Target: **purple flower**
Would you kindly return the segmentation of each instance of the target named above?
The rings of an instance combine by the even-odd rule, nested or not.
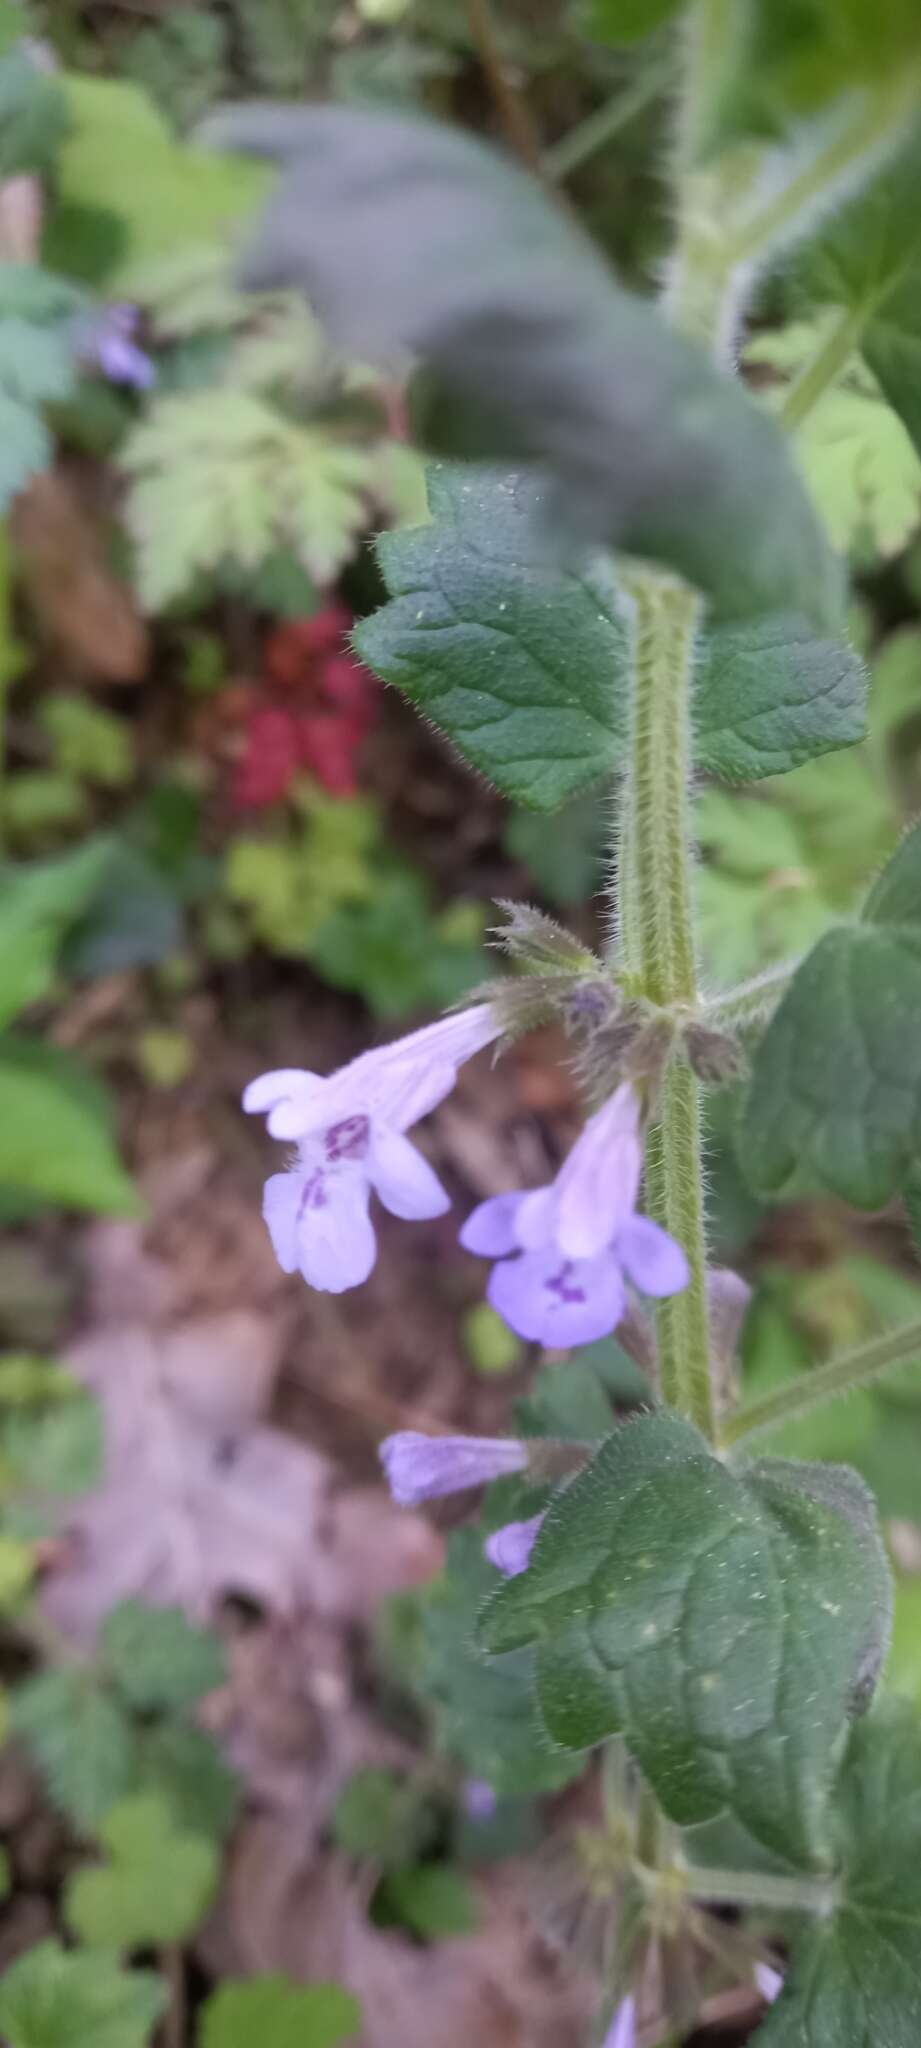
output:
[[[367,1210],[372,1187],[390,1213],[411,1221],[445,1214],[451,1203],[436,1174],[403,1134],[452,1090],[460,1064],[498,1036],[501,1027],[488,1006],[481,1004],[359,1057],[326,1079],[302,1070],[278,1070],[263,1075],[248,1085],[242,1100],[246,1112],[265,1113],[271,1135],[296,1142],[296,1155],[290,1170],[271,1176],[265,1186],[263,1212],[278,1261],[285,1273],[299,1270],[309,1286],[336,1293],[360,1284],[374,1268],[377,1238]]]
[[[491,1198],[475,1209],[460,1233],[460,1242],[470,1251],[497,1259],[487,1288],[489,1302],[520,1336],[558,1349],[582,1345],[608,1334],[619,1323],[625,1307],[625,1279],[646,1295],[667,1296],[682,1290],[690,1276],[684,1253],[667,1232],[635,1210],[643,1159],[639,1103],[632,1085],[626,1082],[588,1122],[552,1184],[529,1193],[516,1192]]]
[[[769,1965],[760,1962],[755,1964],[754,1973],[757,1987],[766,2003],[772,2004],[778,1998],[783,1987],[783,1975]]]
[[[509,1577],[520,1575],[527,1568],[536,1538],[545,1516],[541,1513],[525,1520],[515,1521],[505,1524],[487,1538],[484,1547],[485,1556],[500,1572]]]
[[[498,1804],[496,1795],[491,1785],[483,1779],[471,1778],[466,1780],[463,1790],[463,1806],[466,1817],[474,1821],[486,1821],[494,1817]]]
[[[82,324],[78,339],[78,352],[87,360],[95,363],[111,381],[135,386],[139,389],[149,389],[156,380],[156,371],[153,362],[134,342],[133,337],[140,316],[138,307],[125,303],[119,303],[106,308]]]
[[[520,1471],[527,1465],[527,1452],[523,1444],[515,1440],[468,1437],[434,1437],[412,1431],[402,1431],[387,1437],[378,1449],[392,1497],[398,1505],[414,1507],[427,1500],[488,1483],[497,1478]]]
[[[635,2000],[631,1993],[622,2001],[615,2012],[611,2025],[605,2037],[602,2048],[635,2048],[636,2036],[636,2011]]]

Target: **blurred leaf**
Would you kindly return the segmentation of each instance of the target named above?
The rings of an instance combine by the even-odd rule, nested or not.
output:
[[[562,909],[584,903],[592,897],[601,884],[606,827],[603,801],[583,796],[550,816],[522,810],[513,812],[505,826],[502,842],[507,853],[525,865],[545,899]]]
[[[72,327],[83,301],[76,288],[34,266],[9,262],[0,271],[0,444],[4,450],[0,466],[0,512],[4,511],[31,477],[50,466],[53,446],[40,409],[44,403],[65,398],[73,387],[75,373]]]
[[[100,1636],[102,1655],[118,1688],[130,1705],[139,1710],[183,1710],[223,1683],[227,1670],[222,1647],[212,1634],[191,1624],[180,1607],[151,1607],[134,1599],[120,1602],[107,1617]]]
[[[685,5],[685,0],[592,0],[589,21],[591,33],[600,39],[615,44],[630,44],[654,32],[678,14]]]
[[[76,1954],[65,1952],[57,1942],[47,1940],[28,1950],[8,1967],[0,1983],[0,2024],[11,2048],[148,2048],[154,2025],[168,2002],[164,1980],[148,1971],[125,1972],[106,1954]]]
[[[21,769],[8,777],[3,798],[3,819],[9,838],[28,849],[34,841],[87,825],[93,811],[87,792],[74,777],[49,771]]]
[[[24,39],[0,56],[0,178],[5,180],[24,172],[47,171],[52,168],[56,151],[66,127],[66,107],[59,80],[37,60],[35,49]]]
[[[150,1026],[139,1034],[135,1042],[135,1050],[138,1067],[143,1079],[155,1090],[169,1091],[181,1085],[193,1072],[196,1062],[195,1044],[188,1034],[180,1029],[163,1026]]]
[[[481,1302],[469,1309],[463,1318],[462,1331],[465,1352],[474,1370],[484,1376],[508,1373],[520,1365],[525,1354],[524,1346],[488,1302]]]
[[[591,1365],[578,1355],[564,1363],[541,1367],[528,1394],[516,1402],[514,1411],[516,1427],[524,1436],[550,1437],[590,1443],[606,1436],[615,1422],[612,1404]],[[644,1392],[649,1393],[649,1383],[644,1380]]]
[[[82,1388],[52,1407],[20,1410],[0,1417],[0,1458],[11,1467],[13,1482],[19,1490],[42,1494],[78,1494],[89,1490],[100,1481],[103,1458],[102,1422],[96,1402]],[[3,1375],[0,1371],[0,1401],[6,1394]]]
[[[713,125],[718,139],[734,140],[739,134],[773,135],[826,108],[832,112],[840,96],[881,88],[918,64],[917,14],[912,0],[747,0],[726,15],[722,74]]]
[[[123,1800],[111,1807],[98,1827],[99,1840],[108,1860],[99,1867],[82,1866],[67,1879],[63,1910],[70,1930],[87,1946],[123,1950],[183,1942],[191,1934],[204,1914],[216,1887],[219,1871],[216,1850],[207,1839],[174,1828],[169,1812],[154,1796],[141,1796]]]
[[[580,537],[666,563],[707,594],[717,615],[739,617],[776,610],[804,612],[825,630],[836,626],[840,595],[837,572],[777,430],[736,382],[723,376],[703,351],[665,323],[656,308],[621,289],[589,243],[533,180],[471,136],[444,124],[341,107],[256,107],[230,108],[208,124],[211,137],[278,160],[284,176],[252,242],[244,268],[251,286],[299,284],[345,351],[387,363],[407,353],[426,364],[450,402],[443,419],[455,447],[461,425],[469,451],[493,460],[533,459],[554,473],[546,514]],[[427,426],[438,434],[437,390]]]
[[[192,1722],[166,1721],[158,1725],[140,1727],[137,1738],[137,1766],[129,1789],[155,1793],[167,1802],[176,1824],[221,1844],[233,1826],[240,1803],[240,1783],[211,1736]]]
[[[91,1671],[68,1667],[45,1673],[20,1685],[13,1699],[13,1727],[27,1745],[46,1782],[50,1796],[82,1833],[94,1833],[110,1808],[128,1789],[134,1763],[134,1736],[129,1722],[118,1704],[101,1690]]]
[[[107,788],[122,788],[133,779],[136,765],[131,731],[117,715],[77,695],[61,693],[44,698],[39,710],[39,722],[50,739],[55,766],[65,774],[71,774]]]
[[[138,584],[143,603],[154,612],[184,594],[200,575],[218,570],[226,561],[250,575],[283,548],[290,548],[311,578],[320,586],[330,582],[351,554],[367,518],[373,454],[347,443],[322,424],[300,425],[265,399],[245,390],[220,387],[157,398],[124,446],[122,462],[133,477],[126,515],[138,549]]]
[[[23,1604],[24,1596],[31,1590],[35,1569],[35,1561],[30,1543],[0,1530],[0,1614],[17,1614]]]
[[[921,1707],[921,1576],[895,1573],[895,1602],[891,1645],[884,1671],[886,1690],[912,1699],[916,1707]]]
[[[64,80],[70,127],[57,159],[58,190],[66,203],[115,213],[129,231],[126,257],[109,280],[109,289],[117,296],[133,263],[170,252],[183,244],[197,243],[233,233],[264,196],[270,181],[263,168],[177,142],[154,104],[137,85],[109,78],[69,75]]]
[[[773,618],[717,629],[702,637],[693,701],[695,744],[709,772],[731,782],[747,782],[767,775],[784,773],[809,757],[852,744],[864,737],[866,688],[863,667],[857,656],[841,642],[818,640],[806,621]]]
[[[227,88],[227,29],[225,23],[202,7],[192,6],[164,16],[160,21],[136,34],[128,45],[121,65],[127,77],[150,94],[169,120],[188,129]]]
[[[295,1985],[281,1975],[254,1978],[244,1983],[223,1982],[204,2003],[196,2039],[198,2048],[268,2048],[335,2048],[359,2035],[362,2011],[357,2000],[336,1984]]]
[[[380,1889],[382,1895],[374,1901],[377,1908],[425,1941],[435,1941],[472,1934],[478,1925],[475,1897],[469,1882],[460,1871],[448,1864],[433,1863],[391,1872]]]
[[[424,1789],[393,1769],[367,1765],[352,1772],[339,1795],[333,1814],[333,1832],[338,1846],[352,1857],[372,1860],[389,1869],[406,1863],[423,1847],[431,1831],[431,1813]]]
[[[112,853],[111,841],[96,839],[57,859],[26,866],[0,865],[0,1024],[7,1024],[20,1010],[41,999],[52,985],[58,948],[65,931],[82,915],[99,887]]]
[[[395,1017],[417,1008],[443,1008],[462,997],[483,978],[485,964],[481,944],[473,943],[462,929],[456,940],[431,910],[425,878],[391,862],[386,863],[366,901],[347,904],[322,921],[308,947],[309,956],[317,971],[336,986],[360,992],[375,1016]],[[476,921],[482,931],[483,914],[477,908]],[[449,914],[456,920],[458,905]]]
[[[47,1203],[117,1215],[138,1215],[140,1208],[139,1196],[119,1160],[112,1139],[109,1106],[105,1090],[72,1059],[53,1045],[21,1039],[8,1032],[0,1040],[0,1182],[40,1195]]]
[[[103,877],[85,917],[71,935],[64,954],[66,968],[73,976],[94,978],[158,962],[182,944],[183,920],[175,886],[142,851],[123,840],[117,843],[117,854]]]

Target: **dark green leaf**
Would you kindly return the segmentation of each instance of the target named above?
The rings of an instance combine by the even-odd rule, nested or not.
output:
[[[69,284],[29,264],[5,263],[0,274],[0,431],[3,453],[0,463],[0,510],[4,510],[30,477],[50,465],[51,440],[39,409],[43,403],[68,397],[74,382],[73,323],[83,302],[81,294]]]
[[[717,629],[702,638],[692,706],[698,757],[708,771],[730,782],[745,782],[789,770],[809,758],[855,742],[864,737],[866,688],[864,668],[858,657],[841,642],[817,639],[807,620],[770,618]]]
[[[41,999],[51,987],[58,949],[65,932],[78,920],[98,889],[111,856],[111,842],[100,839],[90,841],[73,853],[40,863],[18,865],[0,864],[0,1024],[6,1025],[22,1009]]]
[[[211,125],[216,139],[278,159],[284,174],[248,256],[246,278],[257,287],[300,283],[345,348],[388,360],[405,350],[426,364],[449,398],[448,420],[465,422],[465,451],[496,460],[533,459],[552,472],[545,510],[547,526],[667,564],[708,595],[717,614],[733,618],[772,611],[803,612],[825,628],[836,624],[841,591],[827,545],[774,422],[696,346],[667,325],[655,307],[621,289],[578,229],[532,180],[471,136],[442,124],[354,109],[250,106],[228,110]]]
[[[479,1637],[492,1653],[535,1644],[539,1707],[552,1739],[572,1749],[586,1748],[622,1731],[672,1819],[689,1826],[727,1809],[772,1851],[807,1865],[828,1854],[827,1799],[849,1716],[875,1678],[885,1643],[891,1592],[871,1500],[859,1479],[845,1468],[764,1461],[734,1477],[688,1424],[656,1414],[625,1424],[608,1440],[590,1467],[553,1499],[526,1573],[506,1582],[484,1607]]]
[[[333,1829],[337,1845],[352,1857],[372,1860],[386,1867],[408,1863],[424,1845],[431,1829],[431,1813],[425,1791],[397,1771],[385,1767],[367,1766],[354,1771],[341,1791],[333,1814]]]
[[[835,1886],[839,1898],[833,1913],[814,1918],[795,1946],[781,1996],[757,2035],[758,2048],[885,2048],[915,2048],[921,2004],[921,1726],[915,1708],[893,1700],[854,1729],[836,1793],[834,1822],[840,1872]]]
[[[180,1607],[152,1608],[137,1600],[121,1601],[106,1618],[101,1635],[101,1648],[110,1672],[122,1694],[135,1709],[178,1711],[189,1707],[222,1683],[227,1672],[223,1650],[214,1636],[190,1623]]]
[[[919,43],[916,0],[746,0],[730,9],[725,17],[720,128],[731,138],[740,133],[782,131],[790,122],[832,106],[843,94],[863,92],[869,84],[881,86],[918,61]]]
[[[136,1761],[130,1789],[157,1792],[168,1802],[176,1824],[221,1843],[233,1827],[240,1801],[240,1782],[223,1757],[214,1740],[204,1729],[185,1721],[168,1721],[137,1731]]]
[[[39,1195],[49,1203],[113,1214],[138,1214],[140,1204],[134,1188],[120,1163],[112,1139],[108,1099],[105,1090],[72,1059],[52,1044],[29,1041],[7,1032],[0,1040],[0,1182]]]
[[[68,971],[79,976],[96,977],[156,962],[181,946],[183,934],[183,921],[176,888],[145,854],[128,844],[122,844],[83,921],[71,936],[65,955]]]
[[[358,2037],[361,2025],[361,2010],[357,2000],[336,1984],[294,1985],[281,1975],[256,1978],[244,1983],[224,1982],[204,2003],[197,2038],[197,2048],[267,2048],[338,2048],[340,2044]]]
[[[47,1783],[51,1797],[83,1833],[94,1831],[108,1810],[129,1787],[134,1761],[133,1734],[124,1712],[98,1685],[90,1672],[73,1669],[48,1672],[23,1684],[16,1692],[13,1707],[13,1725],[26,1742]]]
[[[57,79],[38,61],[32,47],[24,41],[0,57],[0,177],[6,179],[23,172],[46,171],[51,167],[55,151],[66,126],[66,110],[63,92]]]
[[[10,2048],[147,2048],[153,2028],[168,2001],[164,1980],[148,1971],[123,1971],[111,1956],[66,1953],[56,1941],[45,1941],[28,1950],[9,1966],[0,1983],[0,2028]]]

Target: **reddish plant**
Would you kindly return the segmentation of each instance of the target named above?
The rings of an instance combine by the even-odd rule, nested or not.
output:
[[[348,611],[336,601],[312,618],[290,622],[276,629],[266,641],[263,689],[249,708],[244,726],[244,746],[234,776],[233,799],[237,809],[261,808],[284,797],[299,769],[308,769],[330,794],[346,797],[357,793],[356,754],[375,717],[374,679],[351,654],[346,637],[352,622]]]

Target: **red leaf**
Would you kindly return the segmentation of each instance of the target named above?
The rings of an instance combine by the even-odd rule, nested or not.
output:
[[[252,711],[246,724],[244,750],[235,770],[232,793],[233,804],[239,809],[261,808],[278,800],[285,795],[296,772],[299,760],[299,722],[295,714],[283,708],[263,704]]]

